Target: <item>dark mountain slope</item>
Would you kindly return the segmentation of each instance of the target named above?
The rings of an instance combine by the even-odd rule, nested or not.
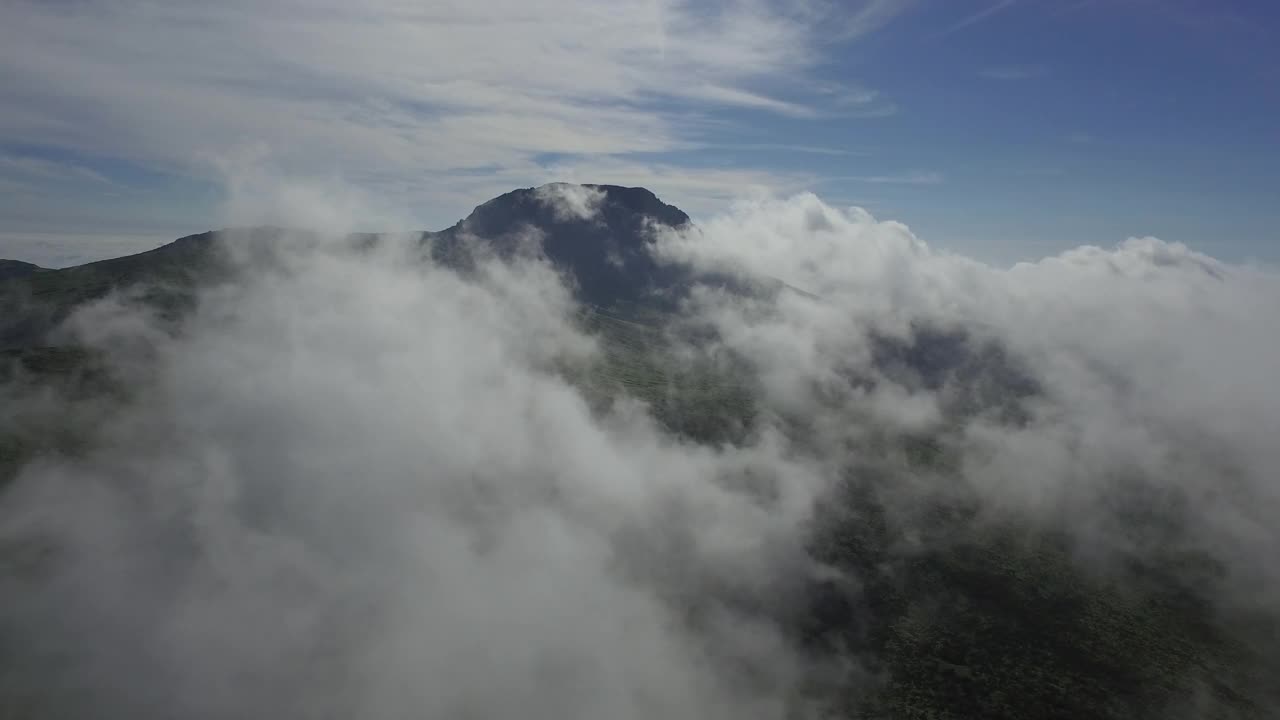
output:
[[[658,263],[650,251],[654,227],[682,228],[691,222],[684,212],[659,200],[649,189],[601,185],[568,186],[552,185],[512,191],[480,205],[465,219],[443,231],[431,235],[437,259],[453,262],[465,261],[468,238],[482,238],[484,245],[504,256],[527,249],[530,240],[536,240],[543,256],[573,279],[580,302],[598,307],[614,307],[621,303],[651,303],[671,306],[670,300],[692,277],[682,268]],[[574,214],[561,207],[558,192],[573,192],[588,200],[590,213]]]
[[[47,270],[34,264],[15,260],[0,259],[0,281],[12,278],[19,278],[27,276]]]
[[[692,274],[681,268],[658,263],[649,251],[654,227],[678,228],[689,224],[688,215],[644,189],[605,185],[561,186],[591,195],[594,214],[588,218],[565,215],[546,186],[516,190],[481,204],[465,219],[442,231],[422,233],[423,242],[431,245],[435,259],[461,268],[469,264],[477,251],[490,251],[505,256],[535,248],[571,280],[581,303],[604,308],[626,303],[674,308],[673,298],[692,281]],[[53,271],[15,260],[0,260],[0,349],[46,344],[48,333],[66,318],[75,307],[115,292],[141,291],[142,299],[166,309],[177,309],[189,301],[192,288],[226,270],[218,250],[220,243],[233,243],[240,249],[278,241],[285,235],[308,235],[271,226],[206,232],[185,237],[151,251]],[[378,234],[358,234],[348,238],[357,245],[379,242]]]
[[[185,237],[151,251],[62,269],[46,270],[0,278],[0,349],[29,347],[49,343],[48,335],[77,307],[115,292],[139,290],[145,300],[161,308],[173,307],[183,302],[189,292],[212,268],[216,233],[206,232]]]

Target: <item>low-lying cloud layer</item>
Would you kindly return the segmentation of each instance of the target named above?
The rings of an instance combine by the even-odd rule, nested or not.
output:
[[[1120,475],[1137,475],[1156,486],[1188,493],[1197,537],[1236,558],[1242,581],[1264,581],[1274,594],[1276,577],[1267,558],[1280,547],[1280,537],[1266,518],[1275,509],[1280,490],[1274,479],[1280,453],[1272,440],[1280,431],[1280,398],[1272,381],[1280,356],[1280,340],[1265,330],[1264,308],[1280,307],[1280,275],[1267,268],[1231,265],[1156,238],[1131,238],[1112,250],[1083,246],[1058,256],[1004,270],[929,248],[900,223],[878,221],[861,210],[838,211],[809,194],[788,199],[744,204],[693,233],[668,238],[662,247],[668,256],[704,267],[773,276],[817,296],[784,292],[766,313],[744,314],[737,300],[709,293],[702,300],[728,344],[754,359],[777,403],[794,403],[797,388],[839,380],[843,368],[870,362],[869,337],[910,335],[914,326],[954,330],[1004,347],[1044,390],[1026,402],[1029,418],[1013,427],[981,415],[964,425],[965,475],[992,502],[1045,513],[1072,527],[1086,525]],[[934,404],[940,393],[907,386],[912,401],[887,403],[883,422],[897,422]]]
[[[796,527],[820,478],[765,446],[717,451],[665,438],[637,407],[594,418],[581,395],[555,374],[555,365],[590,357],[594,344],[571,327],[569,298],[551,269],[536,263],[488,264],[475,282],[420,263],[405,246],[360,255],[336,245],[286,253],[276,270],[251,271],[241,284],[209,291],[177,339],[166,337],[128,306],[104,304],[82,315],[83,336],[132,369],[138,347],[154,356],[155,374],[105,426],[84,458],[46,458],[28,467],[6,500],[2,527],[11,543],[49,543],[56,569],[34,587],[6,577],[5,628],[26,647],[29,672],[61,682],[52,710],[101,716],[450,717],[707,717],[778,716],[802,669],[774,628],[714,599],[716,583],[766,584],[805,568],[772,558],[800,558]],[[784,492],[769,502],[731,488],[746,471],[773,480]]]
[[[1227,573],[1212,590],[1224,608],[1265,607],[1277,598],[1275,509],[1280,404],[1270,380],[1280,347],[1257,312],[1280,306],[1280,279],[1269,270],[1230,265],[1154,239],[1133,239],[1112,250],[1085,248],[1006,271],[930,249],[902,226],[804,196],[746,204],[685,234],[658,239],[664,257],[705,268],[779,279],[796,289],[747,295],[708,288],[694,292],[686,309],[718,339],[688,354],[730,354],[746,367],[756,396],[754,429],[739,443],[712,446],[663,431],[638,400],[592,405],[566,371],[599,360],[599,341],[580,330],[570,294],[550,266],[529,257],[483,263],[474,278],[432,265],[407,241],[357,251],[342,243],[292,243],[227,285],[209,288],[179,333],[170,335],[126,302],[108,301],[79,314],[79,335],[135,382],[126,407],[110,416],[81,455],[41,458],[25,467],[0,509],[4,545],[44,558],[37,573],[2,579],[5,643],[25,649],[14,684],[21,702],[79,717],[802,717],[817,714],[826,678],[855,676],[863,657],[815,657],[785,625],[803,606],[805,588],[833,576],[808,554],[815,504],[879,451],[883,434],[939,437],[954,459],[943,489],[933,473],[901,466],[880,487],[900,505],[962,488],[980,500],[978,520],[1007,517],[1070,534],[1082,565],[1152,552],[1142,527],[1123,525],[1121,487],[1185,501],[1177,543],[1217,558]],[[925,328],[978,360],[965,370],[944,358],[935,378],[925,361],[888,362],[885,348],[916,348]],[[593,207],[588,193],[563,208],[581,218]],[[50,677],[61,685],[43,695],[20,694]]]

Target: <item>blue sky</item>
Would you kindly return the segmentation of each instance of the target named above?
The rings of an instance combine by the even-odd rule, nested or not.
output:
[[[353,6],[333,0],[231,0],[216,4],[135,0],[54,3],[17,0],[0,13],[0,255],[60,264],[110,255],[230,223],[269,220],[277,207],[299,202],[289,187],[341,188],[359,196],[369,229],[442,228],[505,189],[558,180],[646,185],[697,217],[709,215],[739,195],[813,191],[832,204],[864,206],[880,218],[901,220],[932,246],[1001,264],[1042,257],[1084,244],[1111,246],[1131,236],[1155,235],[1228,260],[1280,262],[1280,4],[1202,0],[720,0],[410,2],[375,0]]]

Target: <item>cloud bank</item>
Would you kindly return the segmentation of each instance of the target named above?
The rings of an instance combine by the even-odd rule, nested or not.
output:
[[[930,248],[900,223],[878,221],[863,210],[833,208],[807,193],[789,199],[745,203],[689,234],[665,238],[664,254],[702,267],[777,278],[808,293],[783,293],[763,312],[744,313],[737,299],[708,293],[700,310],[714,319],[725,342],[754,361],[780,405],[793,402],[799,389],[848,383],[847,366],[871,363],[876,336],[911,337],[921,328],[953,330],[1005,348],[1043,391],[1026,404],[1027,419],[1014,427],[979,416],[963,426],[964,476],[992,503],[1054,516],[1055,521],[1077,527],[1082,513],[1104,513],[1118,475],[1137,474],[1159,487],[1188,493],[1195,509],[1195,537],[1218,550],[1229,547],[1241,584],[1265,583],[1274,594],[1277,577],[1266,559],[1280,546],[1280,537],[1264,518],[1277,506],[1274,470],[1280,457],[1270,440],[1280,428],[1280,399],[1269,381],[1280,355],[1280,343],[1259,325],[1258,309],[1280,306],[1280,277],[1272,269],[1222,263],[1180,245],[1149,238],[1132,238],[1112,250],[1086,246],[1037,262],[1001,269]],[[907,382],[899,390],[928,408],[948,391]],[[889,413],[911,412],[912,402],[892,402]],[[1086,526],[1081,541],[1117,539],[1093,536]]]
[[[417,244],[392,240],[371,249],[301,238],[239,257],[242,273],[208,290],[175,335],[120,298],[85,310],[76,329],[134,389],[79,453],[45,456],[26,466],[0,506],[0,535],[9,556],[32,560],[3,580],[5,646],[27,648],[14,681],[20,702],[70,716],[191,717],[819,717],[832,706],[831,682],[850,683],[876,660],[856,652],[814,653],[793,632],[815,586],[857,587],[870,578],[820,562],[810,550],[821,510],[849,480],[878,467],[872,490],[889,506],[893,552],[909,557],[930,540],[921,509],[954,496],[976,504],[973,526],[1013,522],[1069,537],[1073,562],[1097,574],[1174,549],[1209,555],[1221,569],[1202,586],[1220,613],[1272,613],[1280,579],[1275,572],[1279,401],[1269,383],[1280,347],[1258,324],[1258,308],[1280,307],[1280,279],[1270,270],[1229,264],[1147,237],[1109,250],[1089,247],[1005,270],[930,249],[904,226],[802,196],[745,202],[697,229],[658,239],[665,259],[782,284],[765,293],[702,287],[688,299],[685,319],[713,341],[672,348],[670,362],[728,363],[753,393],[752,429],[734,442],[704,443],[665,430],[638,398],[596,404],[573,371],[602,361],[602,339],[585,333],[563,280],[535,255],[482,263],[468,278],[426,262]],[[948,460],[929,469],[899,461],[885,439],[932,437]],[[1168,501],[1177,530],[1163,536],[1128,515],[1132,498]],[[590,212],[591,194],[546,190],[579,218]],[[84,414],[44,394],[13,399]]]
[[[733,595],[807,573],[796,530],[821,479],[809,467],[762,446],[713,450],[668,438],[633,404],[599,417],[556,368],[592,357],[595,343],[574,328],[570,300],[556,273],[538,262],[484,264],[472,280],[426,264],[412,243],[361,254],[337,242],[317,248],[301,241],[230,285],[211,289],[176,339],[128,305],[106,303],[85,311],[79,331],[136,390],[127,407],[101,426],[84,457],[45,458],[28,466],[6,496],[0,524],[8,555],[51,553],[46,577],[4,576],[3,634],[24,652],[11,698],[44,712],[113,717],[378,717],[478,715],[488,717],[778,717],[794,698],[807,668],[766,616],[732,601]],[[776,483],[781,492],[770,499],[737,489],[746,474]]]

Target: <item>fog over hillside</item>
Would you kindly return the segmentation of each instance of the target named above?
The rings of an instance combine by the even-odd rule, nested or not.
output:
[[[33,717],[226,718],[816,718],[857,707],[892,675],[877,646],[841,638],[819,642],[800,630],[821,596],[852,598],[930,552],[1013,527],[1012,546],[1051,542],[1088,583],[1123,585],[1138,566],[1198,598],[1206,617],[1221,623],[1242,668],[1276,668],[1280,540],[1280,445],[1280,341],[1269,314],[1280,305],[1280,274],[1270,267],[1230,264],[1151,237],[1088,247],[1005,270],[931,248],[904,225],[806,195],[742,202],[696,226],[650,228],[656,259],[718,276],[782,281],[765,293],[716,282],[695,286],[661,334],[672,362],[731,374],[753,399],[741,433],[717,441],[673,430],[633,393],[598,397],[580,377],[606,358],[605,338],[583,323],[573,283],[537,249],[546,240],[532,227],[523,251],[480,258],[468,273],[438,263],[409,235],[355,248],[343,235],[366,222],[358,202],[287,191],[290,225],[327,231],[265,246],[222,241],[236,272],[200,290],[195,308],[176,325],[126,292],[78,309],[64,335],[101,356],[105,374],[123,389],[111,400],[51,389],[18,371],[0,393],[8,426],[55,417],[89,430],[75,451],[42,453],[24,465],[0,500],[0,629],[6,702]],[[1229,680],[1213,661],[1192,659],[1141,709],[1155,717],[1266,717],[1276,685],[1261,671]],[[862,570],[815,548],[848,501],[853,512],[875,505],[885,555]],[[601,191],[556,184],[536,191],[558,221],[593,223]],[[925,442],[928,461],[912,459],[899,442]]]

